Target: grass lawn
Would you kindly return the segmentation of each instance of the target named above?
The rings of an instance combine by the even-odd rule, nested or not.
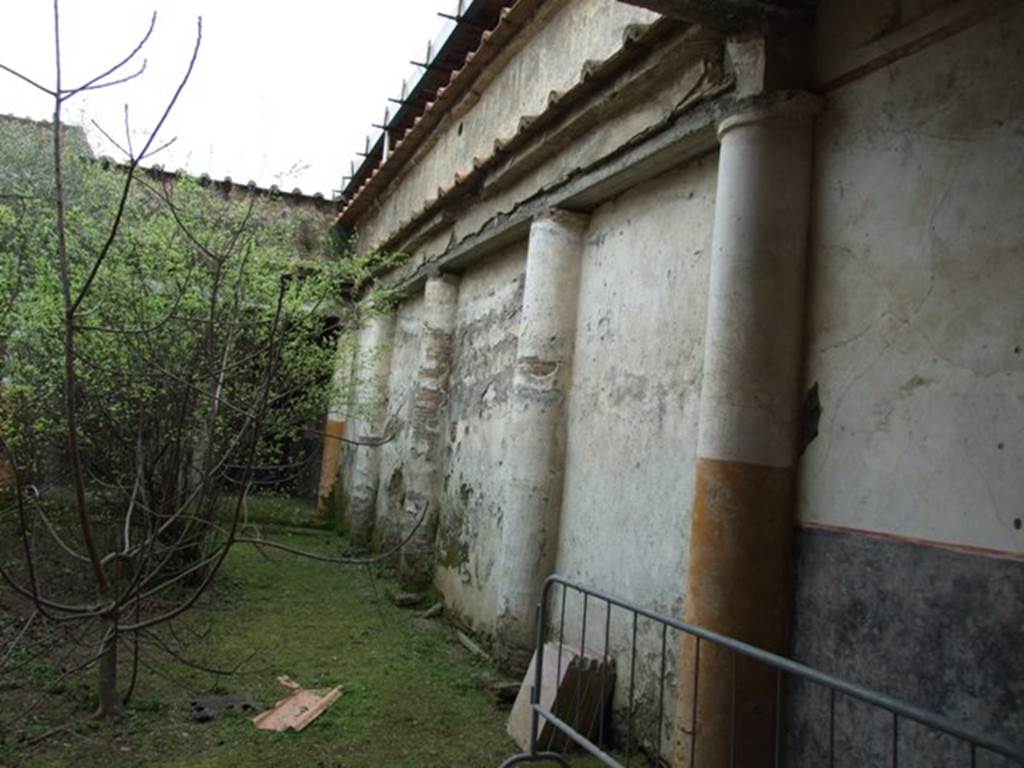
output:
[[[143,652],[144,665],[128,718],[120,724],[101,724],[87,719],[93,705],[92,672],[59,682],[54,659],[37,659],[0,678],[0,766],[301,766],[445,768],[494,768],[517,749],[503,732],[507,712],[498,708],[476,682],[489,667],[458,644],[451,626],[392,606],[387,596],[392,585],[388,577],[357,567],[312,562],[279,552],[238,545],[231,554],[217,586],[176,633],[191,637],[186,650],[191,659],[211,668],[230,669],[242,662],[238,674],[218,676],[186,668],[152,645]],[[267,706],[287,693],[275,680],[284,673],[310,689],[344,685],[344,696],[301,734],[257,732],[246,716],[228,714],[204,724],[191,720],[188,703],[196,695],[245,692]],[[345,543],[330,531],[295,525],[312,520],[312,509],[297,502],[277,501],[253,510],[253,518],[263,521],[264,534],[289,545],[325,553],[342,551]],[[63,722],[72,726],[29,747],[25,744]],[[16,717],[43,690],[43,705],[26,717]],[[597,765],[581,759],[579,766]]]

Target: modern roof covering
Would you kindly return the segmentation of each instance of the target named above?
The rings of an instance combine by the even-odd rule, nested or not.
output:
[[[585,61],[575,81],[567,89],[550,91],[543,113],[521,116],[511,134],[495,136],[492,151],[473,156],[471,167],[467,164],[450,179],[439,184],[435,195],[424,200],[408,220],[395,222],[388,242],[400,241],[420,221],[483,181],[486,176],[616,77],[633,66],[670,36],[686,30],[692,25],[663,16],[648,23],[629,24],[622,30],[622,45],[606,59]],[[447,83],[438,89],[434,99],[426,103],[405,132],[392,139],[387,155],[370,154],[341,203],[337,222],[344,227],[353,227],[396,178],[457,101],[473,88],[481,75],[528,22],[546,0],[513,0],[500,14],[498,25],[481,35],[476,49],[467,54],[461,67],[447,73]],[[698,34],[689,39],[681,39],[692,57],[700,54],[709,44]],[[505,183],[524,173],[523,162],[504,168],[501,173]],[[595,115],[591,113],[563,130],[570,132],[585,130]],[[537,161],[547,148],[541,147],[524,159],[526,164]],[[694,87],[696,92],[709,84],[704,81],[708,72],[707,67]]]
[[[375,139],[368,137],[357,168],[354,163],[340,196],[341,209],[345,210],[393,152],[408,144],[414,129],[421,121],[423,116],[443,95],[453,78],[473,56],[482,43],[505,20],[513,6],[536,5],[538,0],[459,0],[454,14],[439,14],[447,20],[439,35],[428,44],[424,60],[411,62],[416,68],[412,76],[402,84],[402,92],[395,98],[389,99],[391,106],[386,112],[384,123],[375,126],[379,131]],[[411,147],[405,146],[405,151],[411,153]]]

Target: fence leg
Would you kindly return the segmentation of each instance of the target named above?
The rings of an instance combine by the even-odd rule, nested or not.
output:
[[[561,754],[550,752],[540,752],[535,754],[529,754],[525,753],[511,757],[501,764],[500,768],[510,768],[516,765],[543,763],[555,763],[563,768],[571,768],[571,766]]]

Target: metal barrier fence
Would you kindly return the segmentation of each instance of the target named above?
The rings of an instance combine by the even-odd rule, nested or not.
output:
[[[499,768],[549,762],[568,768],[570,764],[562,753],[551,749],[551,729],[558,733],[567,746],[573,744],[610,768],[629,768],[634,765],[665,766],[662,729],[665,719],[666,661],[679,642],[669,645],[669,629],[677,638],[684,635],[694,638],[692,719],[689,734],[696,734],[701,646],[708,643],[731,654],[731,681],[732,721],[730,730],[729,759],[731,767],[736,762],[736,658],[751,659],[775,670],[776,694],[774,755],[763,764],[782,767],[783,692],[786,675],[824,689],[828,698],[827,766],[834,767],[842,752],[836,747],[836,697],[847,697],[886,714],[891,734],[887,764],[898,768],[909,750],[900,751],[900,725],[907,720],[950,740],[958,748],[944,750],[943,763],[977,768],[982,755],[999,756],[1001,765],[1024,766],[1024,750],[998,739],[974,733],[949,719],[736,640],[643,607],[607,593],[572,582],[557,575],[547,578],[538,610],[537,635],[531,703],[530,743],[528,751],[509,758]],[[613,740],[608,732],[607,692],[601,691],[597,723],[580,723],[582,691],[577,685],[575,715],[568,723],[541,700],[544,671],[544,648],[550,628],[545,608],[558,587],[561,591],[556,680],[561,680],[563,651],[566,647],[566,603],[570,591],[582,601],[579,649],[566,650],[566,656],[586,657],[588,612],[593,615],[592,602],[604,607],[603,647],[595,649],[606,668],[613,655],[610,643],[612,609],[625,613],[629,623],[629,668],[624,741],[618,752],[611,752]],[[642,618],[654,623],[660,638],[660,674],[658,680],[656,740],[643,751],[634,736],[637,679],[636,675],[638,622]],[[699,768],[700,755],[694,753],[696,739],[690,736],[688,766]],[[541,739],[542,722],[548,724],[548,738]],[[601,685],[608,679],[602,670]]]

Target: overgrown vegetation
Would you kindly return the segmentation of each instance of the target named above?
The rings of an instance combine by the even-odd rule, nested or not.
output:
[[[416,613],[394,607],[385,595],[397,585],[378,567],[353,569],[312,563],[284,554],[247,547],[233,550],[215,587],[173,633],[187,640],[188,659],[209,669],[229,671],[242,664],[234,674],[212,674],[177,662],[155,643],[144,647],[141,656],[144,672],[132,709],[120,725],[85,720],[93,704],[91,689],[81,681],[62,679],[59,660],[39,651],[49,647],[46,635],[23,647],[0,689],[0,765],[69,766],[145,765],[150,766],[386,766],[397,768],[493,768],[518,749],[504,734],[506,711],[497,707],[478,684],[487,664],[466,651],[444,621],[423,619]],[[344,696],[302,734],[258,732],[244,715],[228,714],[205,724],[192,721],[189,703],[198,695],[247,693],[263,704],[271,704],[285,693],[274,678],[286,673],[309,688],[345,686]],[[346,544],[333,533],[319,530],[311,502],[255,498],[252,517],[265,521],[288,521],[289,526],[274,529],[274,539],[328,556],[346,554]],[[42,691],[43,701],[28,718],[14,718],[24,704],[34,703]],[[57,726],[68,726],[36,744],[30,743]],[[598,764],[577,757],[578,768]]]
[[[513,750],[503,734],[503,717],[475,683],[483,665],[458,646],[446,625],[394,608],[383,596],[390,583],[372,571],[312,564],[285,554],[240,547],[231,553],[223,575],[206,599],[174,632],[189,639],[187,656],[204,667],[229,670],[244,662],[236,675],[211,675],[178,663],[155,644],[146,645],[141,656],[146,673],[136,694],[136,702],[122,726],[110,726],[81,720],[92,708],[91,692],[77,683],[59,682],[60,671],[44,656],[19,667],[0,694],[0,732],[6,734],[0,764],[64,765],[241,766],[255,765],[394,766],[495,766]],[[227,715],[206,724],[191,721],[188,703],[198,694],[247,692],[267,706],[285,693],[274,678],[285,673],[309,687],[345,686],[345,695],[302,734],[257,732],[245,716]],[[275,539],[327,555],[344,553],[344,543],[329,532],[294,528],[276,533]],[[260,499],[255,517],[313,521],[311,507],[277,499],[266,506]],[[21,702],[33,701],[39,688],[47,692],[46,701],[29,720],[7,725]],[[24,744],[65,722],[72,726],[31,748]],[[28,645],[19,654],[19,661],[28,660],[34,648]]]
[[[112,140],[126,155],[120,167],[99,166],[69,151],[61,109],[80,93],[117,84],[144,74],[145,65],[126,75],[154,29],[155,15],[138,45],[106,71],[71,87],[61,77],[59,4],[54,2],[56,81],[51,87],[3,67],[54,100],[54,120],[50,131],[51,173],[43,175],[37,155],[7,158],[20,171],[6,175],[0,194],[0,461],[3,465],[0,578],[33,609],[2,654],[6,662],[34,624],[59,626],[67,642],[91,649],[72,671],[97,670],[97,716],[120,717],[135,688],[142,644],[163,642],[156,631],[197,605],[236,542],[260,542],[246,531],[247,498],[262,485],[281,484],[298,462],[292,450],[301,431],[324,413],[331,394],[333,337],[385,305],[388,298],[370,284],[382,256],[356,256],[318,238],[310,220],[263,197],[220,195],[186,178],[147,179],[140,166],[160,151],[159,132],[192,73],[202,38],[201,21],[181,80],[155,125],[140,135],[132,130],[126,113],[124,138]],[[69,527],[48,516],[47,494],[67,488],[77,525]],[[122,679],[119,653],[131,655],[127,681]],[[33,148],[13,141],[7,149]]]
[[[332,381],[336,342],[371,315],[388,309],[393,298],[373,281],[401,257],[352,254],[311,215],[285,210],[273,197],[231,194],[181,176],[144,173],[141,165],[161,149],[156,135],[188,80],[199,49],[201,25],[183,78],[157,125],[139,137],[126,121],[121,165],[93,162],[61,121],[62,106],[77,94],[139,76],[145,67],[124,75],[152,32],[152,23],[137,46],[105,72],[70,88],[61,81],[59,40],[55,46],[58,76],[52,87],[2,67],[54,99],[53,126],[19,133],[16,125],[0,126],[0,258],[0,766],[198,765],[495,766],[516,749],[504,735],[504,715],[477,685],[482,665],[455,642],[447,624],[396,609],[383,596],[391,584],[372,562],[392,557],[360,558],[307,506],[260,495],[262,489],[294,490],[287,481],[305,461],[295,447],[338,395]],[[286,673],[309,687],[345,685],[345,696],[303,734],[266,734],[236,714],[200,724],[189,717],[196,694],[246,692],[267,706],[283,694],[275,678]],[[54,1],[54,27],[59,31],[59,4]]]

